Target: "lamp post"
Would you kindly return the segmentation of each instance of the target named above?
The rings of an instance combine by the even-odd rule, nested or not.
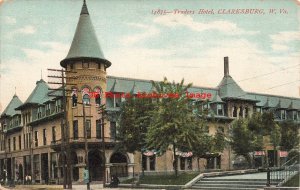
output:
[[[7,152],[6,139],[7,135],[6,137],[7,133],[6,126],[7,126],[5,122],[3,125],[3,131],[4,139],[4,143],[5,157],[5,184],[7,184]]]

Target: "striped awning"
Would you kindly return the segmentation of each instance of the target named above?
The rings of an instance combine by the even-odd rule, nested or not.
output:
[[[181,157],[192,157],[193,155],[193,153],[191,151],[187,152],[185,152],[177,151],[176,154],[177,155]]]

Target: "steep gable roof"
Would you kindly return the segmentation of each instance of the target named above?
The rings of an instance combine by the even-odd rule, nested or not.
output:
[[[28,105],[37,104],[42,104],[47,101],[48,101],[50,97],[48,95],[49,91],[49,87],[46,82],[42,79],[36,82],[36,86],[30,95],[25,102],[25,103],[18,107],[17,109],[21,109],[26,106]]]
[[[5,109],[1,114],[1,118],[3,116],[13,116],[17,114],[21,114],[21,112],[14,109],[20,106],[21,104],[22,106],[22,101],[19,99],[17,95],[14,95],[12,99],[9,103]]]

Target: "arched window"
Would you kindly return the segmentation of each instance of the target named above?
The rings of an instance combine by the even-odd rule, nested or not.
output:
[[[100,94],[96,94],[95,97],[95,101],[97,105],[100,105],[101,103],[101,99]]]
[[[95,87],[94,89],[94,93],[95,101],[96,105],[100,105],[101,103],[101,88],[99,87]]]
[[[84,94],[86,95],[83,95],[83,103],[86,104],[90,104],[90,96],[88,94]]]
[[[72,96],[72,106],[75,107],[77,106],[77,95],[74,93]]]
[[[233,117],[237,117],[237,107],[235,105],[233,108]]]
[[[249,108],[247,106],[245,109],[245,118],[248,118],[249,116]]]
[[[244,111],[242,106],[240,106],[239,113],[239,117],[242,118],[243,117],[243,113]]]

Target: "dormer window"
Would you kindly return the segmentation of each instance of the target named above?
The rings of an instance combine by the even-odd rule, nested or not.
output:
[[[46,103],[46,115],[50,115],[51,113],[51,106],[49,102],[47,105]]]
[[[237,107],[235,105],[233,108],[233,115],[232,113],[233,117],[237,117]]]
[[[38,119],[41,118],[42,114],[42,110],[40,106],[37,111],[37,117]]]
[[[298,117],[297,112],[298,111],[292,111],[293,119],[293,120],[297,120],[298,119],[297,115]]]
[[[56,99],[55,105],[55,109],[56,113],[60,112],[61,110],[61,101],[59,98],[57,101]]]
[[[249,108],[247,106],[245,109],[245,118],[248,118],[249,116]]]
[[[217,104],[217,115],[219,115],[223,116],[224,114],[224,106],[221,104]]]
[[[286,110],[281,110],[280,112],[281,116],[281,120],[285,120],[286,118]]]
[[[261,107],[256,107],[256,112],[261,113],[262,110]]]

